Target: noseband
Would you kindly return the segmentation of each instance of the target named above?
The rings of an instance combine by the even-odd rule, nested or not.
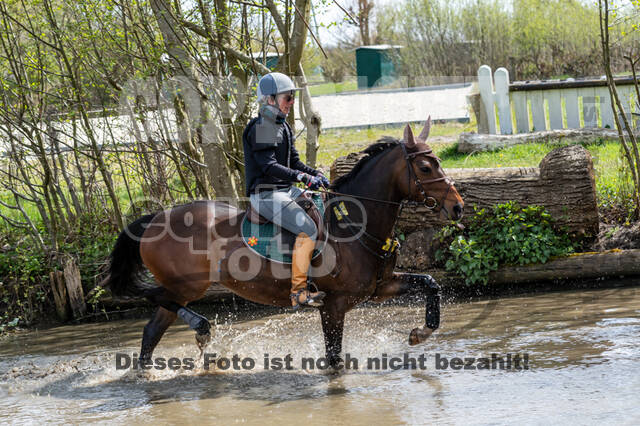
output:
[[[435,213],[439,213],[443,208],[448,215],[449,213],[444,205],[448,195],[455,182],[450,178],[446,176],[441,177],[424,181],[424,182],[419,179],[412,166],[413,160],[416,156],[423,155],[438,160],[431,149],[408,153],[405,143],[399,142],[399,144],[402,148],[407,167],[408,177],[409,197],[411,197],[411,181],[413,180],[416,187],[422,196],[422,205]],[[448,184],[446,191],[440,202],[433,197],[427,195],[424,185],[443,181]]]

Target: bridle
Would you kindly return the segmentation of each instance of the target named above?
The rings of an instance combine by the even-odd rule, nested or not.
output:
[[[422,196],[422,205],[435,213],[439,213],[443,208],[448,215],[451,213],[445,208],[445,201],[451,189],[455,183],[452,179],[447,176],[428,180],[423,182],[418,177],[413,168],[413,159],[418,156],[421,155],[440,161],[430,148],[426,150],[414,152],[408,152],[405,143],[399,142],[405,158],[408,175],[409,198],[411,195],[411,181],[413,181],[417,189]],[[426,189],[424,188],[424,184],[429,184],[443,181],[448,184],[447,189],[440,201],[440,202],[433,197],[427,195]],[[417,203],[419,202],[406,201],[405,204]]]
[[[448,215],[450,213],[443,204],[455,182],[450,177],[446,176],[425,181],[421,181],[418,177],[413,168],[413,159],[421,154],[439,161],[439,159],[430,148],[426,150],[414,152],[408,152],[406,146],[401,140],[396,143],[401,147],[405,159],[408,176],[408,182],[409,199],[411,196],[411,186],[412,180],[418,190],[422,196],[422,202],[413,201],[406,199],[399,202],[373,198],[343,193],[327,190],[321,191],[330,194],[339,195],[388,204],[404,206],[405,205],[421,205],[438,214],[443,208]],[[436,183],[435,182],[445,181],[448,185],[447,190],[439,203],[434,197],[428,196],[424,184]]]

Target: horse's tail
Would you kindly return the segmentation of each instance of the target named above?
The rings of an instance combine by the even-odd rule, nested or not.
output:
[[[140,240],[148,225],[156,215],[156,213],[141,217],[127,226],[120,234],[110,255],[109,275],[102,286],[108,286],[114,296],[139,296],[141,290],[138,286],[143,268],[143,264],[140,252]]]

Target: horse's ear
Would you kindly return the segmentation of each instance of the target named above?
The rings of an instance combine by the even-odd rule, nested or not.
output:
[[[404,142],[408,148],[412,148],[415,146],[415,142],[413,134],[410,126],[407,124],[404,131]]]
[[[429,135],[431,124],[431,119],[429,114],[429,116],[424,127],[417,139],[421,142],[425,143]]]

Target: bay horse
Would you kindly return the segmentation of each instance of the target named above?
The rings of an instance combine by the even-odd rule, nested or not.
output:
[[[440,286],[428,275],[393,272],[397,251],[391,239],[402,205],[407,202],[423,203],[443,218],[458,220],[462,217],[464,204],[452,181],[445,175],[439,160],[426,143],[430,127],[430,117],[419,136],[415,138],[408,124],[405,129],[403,140],[385,137],[363,150],[366,154],[349,173],[335,180],[326,195],[327,202],[340,201],[340,209],[327,207],[325,217],[328,234],[323,252],[313,259],[310,275],[318,289],[325,292],[324,306],[319,307],[327,360],[331,366],[340,368],[345,313],[360,303],[366,301],[380,302],[403,294],[416,293],[426,297],[425,324],[410,331],[409,344],[414,345],[423,342],[438,328],[440,319]],[[251,251],[240,237],[241,219],[245,212],[227,203],[219,201],[195,201],[140,218],[126,227],[119,236],[110,257],[110,273],[106,281],[115,296],[131,295],[145,297],[158,307],[143,332],[140,360],[147,362],[165,331],[180,316],[196,333],[196,339],[201,351],[211,338],[210,325],[207,319],[185,306],[202,297],[211,283],[219,283],[237,295],[254,302],[284,307],[290,306],[290,265],[271,261]],[[161,286],[142,291],[138,281],[145,265]],[[355,223],[360,223],[358,232],[352,228]]]

